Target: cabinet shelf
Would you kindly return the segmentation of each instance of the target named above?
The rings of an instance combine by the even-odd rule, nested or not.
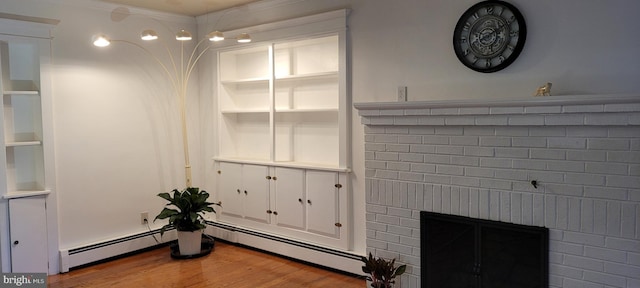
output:
[[[257,77],[255,78],[234,79],[229,79],[221,80],[221,83],[224,85],[246,84],[261,83],[268,83],[270,79],[267,77]]]
[[[278,167],[295,168],[315,170],[323,171],[340,172],[344,172],[348,173],[351,172],[351,169],[347,167],[339,167],[331,165],[320,164],[316,163],[306,163],[292,162],[278,161],[274,162],[257,159],[252,159],[236,157],[213,157],[212,159],[217,162],[233,163],[244,164],[251,164],[269,166]]]
[[[295,75],[276,75],[275,79],[277,80],[275,81],[293,81],[311,79],[328,79],[337,78],[340,72],[336,71],[329,71],[327,72],[311,73]]]
[[[39,91],[29,90],[14,90],[12,91],[4,91],[3,94],[4,96],[19,95],[39,95],[40,92]]]
[[[3,75],[4,79],[2,80],[4,87],[4,95],[34,95],[39,94],[39,90],[38,86],[35,81],[31,80],[17,80],[9,79],[7,74],[10,69],[8,63],[5,63],[3,69]],[[5,57],[9,57],[8,53]]]
[[[252,114],[269,113],[269,110],[267,109],[227,109],[219,111],[222,114]]]
[[[314,109],[296,109],[280,108],[276,108],[276,113],[338,113],[340,109],[336,108],[330,108],[322,109],[324,108]]]
[[[8,147],[30,146],[35,146],[42,145],[42,142],[38,140],[34,140],[32,141],[25,141],[9,142],[5,143],[5,146]]]
[[[2,197],[5,199],[12,199],[37,196],[46,195],[47,195],[51,193],[51,191],[47,189],[42,189],[44,190],[28,190],[10,191],[5,195]]]

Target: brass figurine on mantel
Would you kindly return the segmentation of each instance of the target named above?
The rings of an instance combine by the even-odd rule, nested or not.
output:
[[[553,83],[547,82],[545,85],[538,87],[534,96],[552,96],[550,95],[550,91],[552,84]]]

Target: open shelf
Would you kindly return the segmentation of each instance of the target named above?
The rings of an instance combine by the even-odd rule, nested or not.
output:
[[[328,108],[322,109],[324,108],[312,109],[298,109],[280,108],[276,108],[276,113],[334,113],[334,114],[339,112],[339,109],[335,108]]]
[[[20,191],[8,191],[8,193],[2,197],[5,199],[13,199],[29,197],[45,195],[51,194],[51,190],[22,190]]]
[[[268,83],[270,79],[266,77],[259,77],[255,78],[250,78],[238,79],[224,80],[220,82],[225,85],[239,84],[243,84],[262,83]]]
[[[37,45],[32,45],[25,43],[9,43],[0,41],[0,69],[3,107],[2,114],[5,161],[3,165],[6,182],[4,197],[20,197],[47,192],[45,188],[44,154],[42,142],[43,138],[42,113],[41,99],[39,83],[40,75],[38,59],[39,58]]]
[[[274,163],[287,163],[291,166],[298,164],[302,167],[328,167],[337,168],[347,161],[341,158],[340,148],[345,146],[340,136],[346,127],[345,107],[341,104],[345,96],[341,86],[343,82],[340,61],[340,44],[338,35],[332,35],[307,39],[281,42],[219,52],[219,84],[218,88],[219,138],[218,158]]]
[[[7,191],[23,191],[44,190],[44,163],[42,147],[41,145],[20,145],[18,146],[10,146],[6,147],[6,165],[7,187]]]
[[[269,160],[270,156],[269,146],[264,143],[269,143],[270,139],[269,117],[269,113],[234,113],[232,114],[224,114],[221,118],[219,135],[220,141],[220,155],[226,157],[241,157],[249,159]]]
[[[36,141],[29,141],[13,142],[9,142],[5,143],[5,146],[9,147],[28,146],[37,146],[42,144],[42,142],[40,141],[34,140]]]
[[[252,114],[269,113],[269,111],[268,110],[250,109],[236,109],[234,110],[221,110],[220,113],[225,114]]]
[[[339,71],[328,71],[326,72],[322,72],[312,73],[293,75],[281,75],[274,77],[278,81],[296,81],[304,80],[327,79],[332,79],[337,80],[337,79],[339,75]]]

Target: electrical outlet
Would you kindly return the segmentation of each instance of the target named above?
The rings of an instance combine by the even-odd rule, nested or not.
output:
[[[397,93],[397,98],[398,102],[403,102],[407,101],[407,86],[398,86]]]
[[[148,212],[141,212],[140,215],[140,220],[142,225],[146,225],[148,222],[149,221],[149,217]]]

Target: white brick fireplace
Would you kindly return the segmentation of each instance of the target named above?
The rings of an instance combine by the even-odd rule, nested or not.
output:
[[[386,258],[395,258],[409,266],[401,281],[401,287],[420,287],[420,211],[430,211],[549,228],[549,287],[640,287],[640,95],[539,96],[520,100],[493,100],[363,103],[355,104],[365,128],[367,251]],[[531,184],[535,180],[537,189]]]

